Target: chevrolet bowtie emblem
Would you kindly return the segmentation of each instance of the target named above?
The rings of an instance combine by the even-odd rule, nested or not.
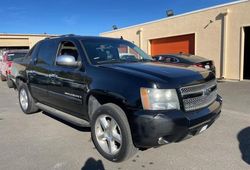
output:
[[[203,89],[203,94],[204,96],[208,96],[211,92],[211,89],[209,88],[204,90]]]

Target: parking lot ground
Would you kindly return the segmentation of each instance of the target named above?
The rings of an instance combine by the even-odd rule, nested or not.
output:
[[[220,170],[225,169],[250,169],[250,82],[227,82],[219,83],[219,93],[223,96],[224,102],[222,113],[220,117],[213,126],[203,133],[197,136],[179,143],[170,144],[160,147],[138,152],[132,159],[122,163],[113,163],[106,160],[98,153],[91,142],[89,129],[83,129],[72,126],[66,123],[54,118],[47,114],[40,112],[36,114],[27,115],[23,114],[19,106],[17,96],[17,92],[12,89],[8,89],[6,83],[0,82],[0,170],[29,170],[66,169],[72,170],[87,169],[93,169],[122,170],[129,169],[133,170],[146,169],[164,170],[169,169],[216,169]]]

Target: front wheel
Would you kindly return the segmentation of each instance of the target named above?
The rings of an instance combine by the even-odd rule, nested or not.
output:
[[[92,117],[91,122],[91,135],[95,146],[101,155],[107,159],[114,162],[120,162],[125,160],[131,157],[136,153],[138,149],[134,145],[132,139],[130,128],[127,118],[123,110],[118,106],[114,104],[109,103],[101,106],[95,111]]]

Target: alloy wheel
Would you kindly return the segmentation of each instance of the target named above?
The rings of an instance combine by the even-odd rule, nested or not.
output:
[[[20,94],[20,98],[19,96],[20,100],[21,106],[23,110],[27,110],[28,106],[28,100],[27,91],[26,93],[25,89],[21,89]]]
[[[97,119],[95,125],[95,133],[97,141],[102,150],[108,154],[113,155],[117,154],[120,150],[122,145],[122,139],[121,130],[117,122],[111,116],[107,115],[100,115]]]

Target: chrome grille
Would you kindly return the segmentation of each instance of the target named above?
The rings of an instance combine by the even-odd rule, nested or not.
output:
[[[216,100],[217,96],[217,85],[216,80],[215,80],[204,83],[196,85],[188,86],[180,88],[180,90],[183,102],[185,112],[186,111],[192,111],[200,109],[206,107],[211,104]]]

